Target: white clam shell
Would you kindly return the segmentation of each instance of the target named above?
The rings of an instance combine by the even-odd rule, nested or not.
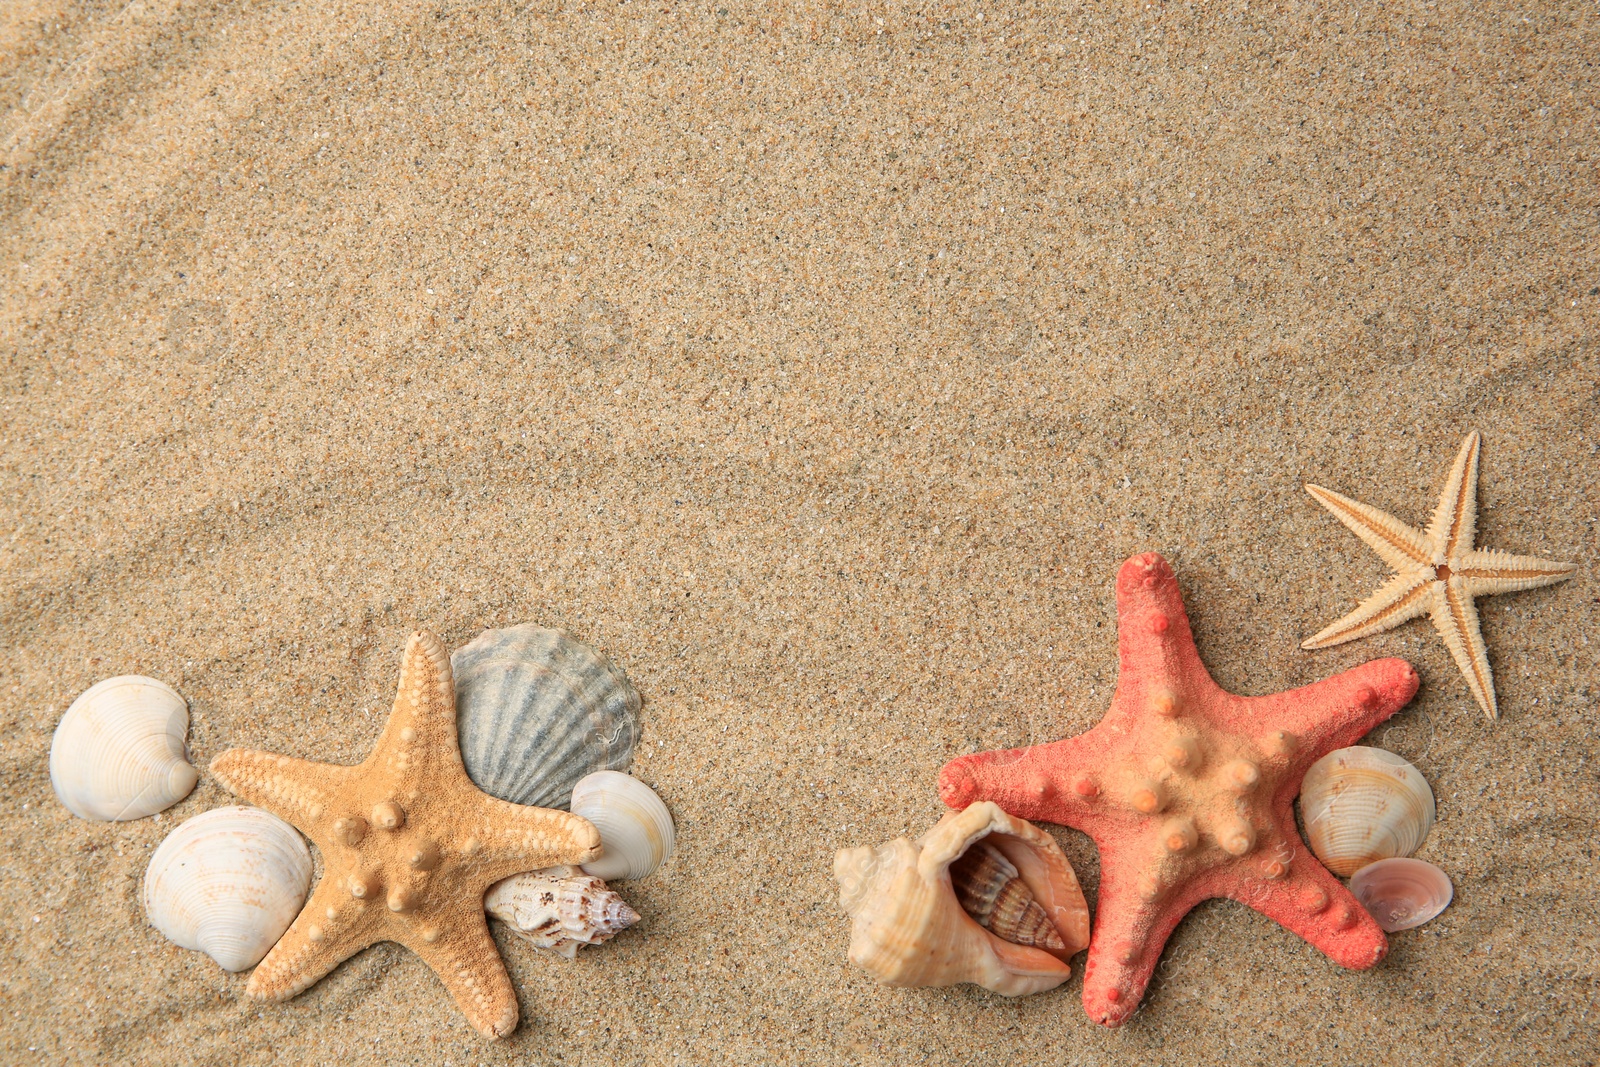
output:
[[[575,782],[593,771],[628,767],[638,738],[640,698],[623,673],[608,658],[564,632],[526,624],[485,632],[451,654],[455,681],[460,751],[469,776],[485,793],[513,803],[551,808],[567,808]]]
[[[74,701],[63,716],[53,736],[50,758],[51,783],[60,802],[78,817],[94,821],[120,821],[141,818],[166,809],[192,792],[199,774],[187,760],[185,742],[190,720],[185,699],[168,685],[152,678],[131,675],[108,678],[89,688]]]
[[[571,811],[593,823],[600,834],[603,851],[599,858],[582,866],[586,873],[608,880],[630,880],[645,877],[659,867],[673,852],[675,840],[674,823],[665,805],[647,785],[630,775],[612,771],[602,771],[585,776],[573,789]]]
[[[179,946],[204,952],[227,971],[235,972],[254,967],[290,926],[308,895],[313,863],[305,843],[291,825],[264,810],[243,806],[229,806],[208,811],[183,823],[164,839],[149,863],[143,884],[143,903],[150,924]]]
[[[485,910],[492,916],[509,924],[514,934],[546,952],[572,959],[580,946],[602,943],[638,921],[640,916],[600,879],[571,866],[559,866],[516,874],[491,886],[485,897]]]
[[[1421,845],[1435,822],[1435,801],[1430,787],[1416,768],[1399,756],[1381,749],[1359,746],[1335,750],[1314,763],[1305,775],[1299,800],[1308,844],[1329,870],[1344,878],[1375,860],[1412,855]]]
[[[1391,858],[1378,861],[1361,868],[1351,877],[1350,890],[1383,930],[1392,933],[1420,926],[1440,914],[1453,900],[1453,886],[1445,872],[1431,863],[1411,858]]]

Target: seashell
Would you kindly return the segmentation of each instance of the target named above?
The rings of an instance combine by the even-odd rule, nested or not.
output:
[[[890,986],[944,986],[969,981],[1009,997],[1040,992],[1057,986],[1071,975],[1066,961],[1089,944],[1089,911],[1071,867],[1053,839],[1033,825],[1009,815],[992,802],[979,802],[958,813],[949,813],[915,843],[903,837],[874,848],[862,847],[841,850],[835,858],[834,875],[840,886],[840,903],[853,918],[849,960]],[[1059,937],[1063,947],[1055,949],[1011,943],[985,928],[961,906],[949,869],[979,841],[993,846],[1015,871]],[[985,865],[980,858],[967,871]]]
[[[568,806],[573,785],[586,774],[603,769],[625,769],[631,761],[638,734],[639,696],[622,672],[604,656],[563,632],[526,624],[486,631],[451,655],[456,691],[460,751],[469,776],[484,792],[512,803],[562,809]]]
[[[78,817],[94,821],[121,821],[141,818],[163,810],[187,796],[198,781],[198,771],[187,762],[185,743],[189,722],[187,703],[174,689],[153,678],[129,675],[102,680],[81,694],[65,712],[53,736],[50,758],[50,778],[59,801]]]
[[[675,843],[674,823],[665,805],[647,785],[630,775],[612,771],[600,771],[586,776],[573,787],[571,811],[593,823],[601,836],[602,852],[597,859],[583,864],[582,869],[590,875],[609,880],[631,880],[648,876],[672,855]]]
[[[1416,768],[1399,756],[1381,749],[1358,746],[1335,750],[1314,763],[1304,777],[1299,798],[1309,847],[1332,872],[1344,878],[1377,859],[1411,855],[1419,848],[1435,821],[1435,802],[1430,788]]]
[[[1432,864],[1412,858],[1388,858],[1364,866],[1351,877],[1350,889],[1383,930],[1392,933],[1420,926],[1440,914],[1453,900],[1453,887],[1446,873]]]
[[[557,866],[511,876],[491,886],[484,899],[488,914],[509,924],[513,933],[542,951],[572,959],[581,945],[602,943],[638,921],[640,916],[600,879],[570,866]]]
[[[1000,851],[985,839],[972,845],[949,869],[958,902],[979,924],[1008,942],[1064,951],[1065,944],[1015,867]]]
[[[312,872],[312,858],[302,838],[288,823],[263,810],[245,806],[229,806],[208,811],[181,824],[159,845],[145,873],[142,901],[150,924],[179,946],[204,952],[227,971],[241,971],[256,965],[289,927],[307,898]]]

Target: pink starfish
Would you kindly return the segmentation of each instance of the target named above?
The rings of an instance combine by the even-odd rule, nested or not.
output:
[[[1345,968],[1370,968],[1387,954],[1386,936],[1357,901],[1302,843],[1292,808],[1306,769],[1326,752],[1352,744],[1404,705],[1419,687],[1416,671],[1404,659],[1375,660],[1301,689],[1260,697],[1240,697],[1219,688],[1200,659],[1172,569],[1160,555],[1151,553],[1129,559],[1117,575],[1120,679],[1110,709],[1098,726],[1074,738],[1027,748],[971,754],[949,762],[941,772],[940,797],[954,809],[989,799],[1017,817],[1068,825],[1091,835],[1102,857],[1098,909],[1084,977],[1083,1003],[1092,1020],[1118,1026],[1136,1009],[1169,934],[1186,913],[1205,898],[1226,897],[1248,905],[1299,935]]]

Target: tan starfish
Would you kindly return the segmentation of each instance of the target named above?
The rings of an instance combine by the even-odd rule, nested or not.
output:
[[[1324,648],[1380,632],[1427,612],[1444,640],[1475,698],[1491,720],[1498,716],[1493,679],[1475,608],[1474,597],[1546,586],[1570,577],[1575,565],[1474,547],[1480,435],[1474,430],[1464,440],[1428,529],[1421,532],[1384,512],[1311,483],[1305,489],[1367,543],[1398,572],[1349,614],[1303,643],[1305,649]]]
[[[519,1019],[517,998],[486,923],[483,899],[489,885],[518,872],[593,859],[601,841],[593,824],[569,813],[508,803],[483,794],[467,777],[458,748],[453,677],[448,653],[434,634],[418,631],[407,641],[393,710],[374,749],[363,763],[353,767],[310,762],[264,752],[230,749],[213,759],[211,770],[228,790],[292,822],[322,850],[325,872],[300,915],[251,975],[246,992],[265,1000],[285,1000],[306,989],[351,955],[380,940],[396,941],[415,952],[437,973],[473,1026],[491,1038],[510,1034]]]

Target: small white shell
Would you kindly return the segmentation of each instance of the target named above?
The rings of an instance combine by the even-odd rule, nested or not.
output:
[[[672,853],[675,840],[673,820],[665,805],[649,787],[630,775],[612,771],[601,771],[586,776],[573,788],[571,812],[594,823],[601,837],[603,851],[599,858],[582,866],[586,873],[608,880],[630,880],[645,877],[659,867]]]
[[[641,918],[604,881],[569,866],[557,866],[511,876],[491,886],[484,899],[487,913],[509,924],[513,933],[542,951],[572,959],[581,945],[602,943]]]
[[[1430,787],[1416,768],[1397,755],[1380,749],[1358,746],[1335,750],[1314,763],[1304,777],[1300,797],[1301,811],[1311,849],[1333,873],[1346,878],[1362,867],[1379,859],[1409,856],[1420,847],[1435,822],[1435,802]]]
[[[523,625],[487,631],[452,653],[460,750],[468,775],[484,792],[512,803],[550,808],[567,808],[574,783],[594,770],[627,768],[638,737],[639,696],[622,672],[606,657],[562,631]]]
[[[1420,926],[1440,914],[1453,900],[1453,886],[1444,871],[1430,863],[1412,858],[1391,858],[1378,861],[1360,869],[1351,877],[1350,890],[1383,930],[1392,933]]]
[[[179,946],[204,952],[226,970],[236,973],[254,966],[281,937],[299,912],[308,894],[312,870],[311,855],[299,834],[289,824],[260,808],[229,806],[208,811],[181,824],[159,845],[146,871],[142,900],[150,924]]]
[[[63,716],[53,736],[50,758],[51,781],[60,802],[78,817],[94,821],[123,821],[144,817],[166,809],[191,793],[198,779],[198,771],[187,762],[185,743],[190,718],[184,697],[157,679],[139,676],[120,676],[101,681],[79,696]]]

